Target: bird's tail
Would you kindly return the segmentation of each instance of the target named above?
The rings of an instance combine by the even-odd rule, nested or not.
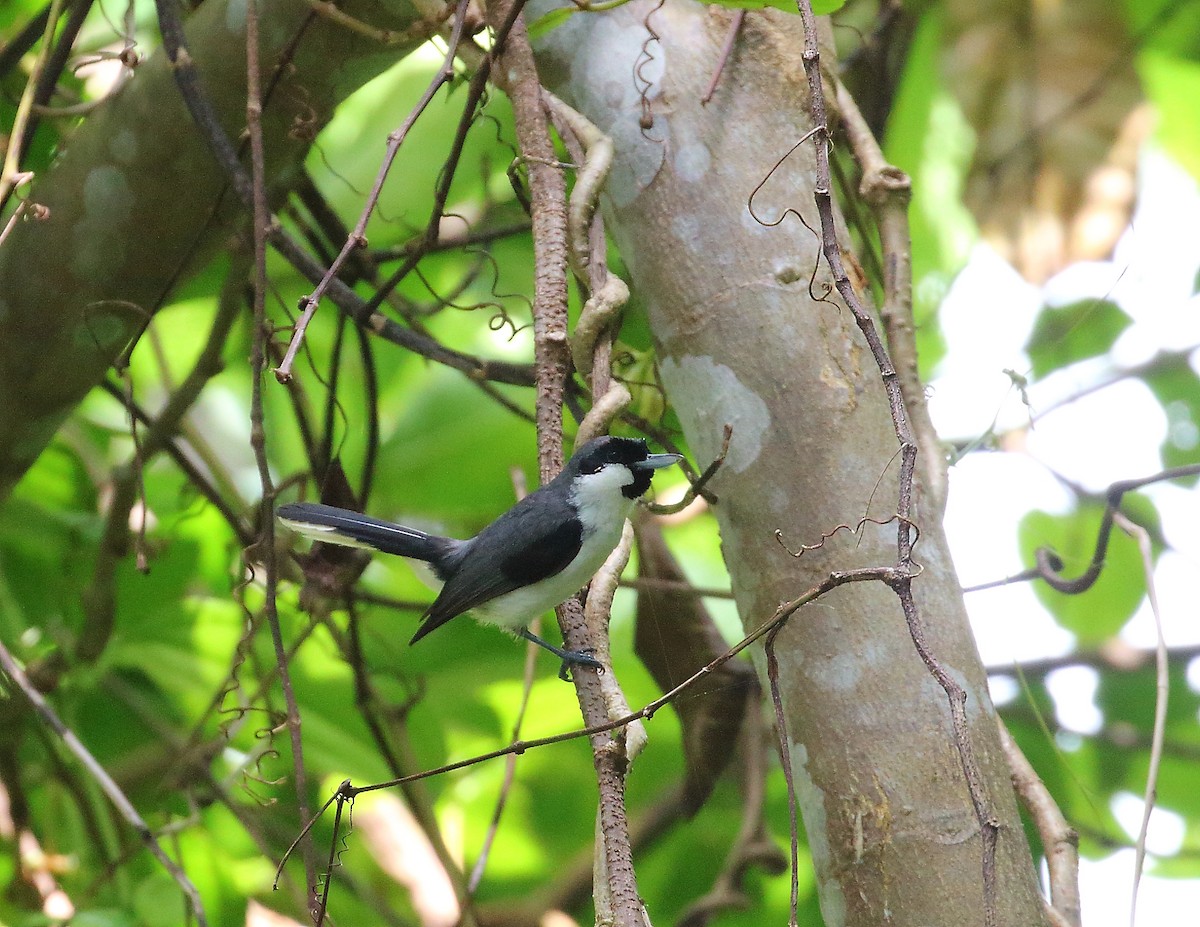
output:
[[[285,526],[317,541],[351,547],[371,549],[437,564],[464,542],[462,542],[380,520],[349,510],[317,503],[291,503],[278,507],[277,517]]]

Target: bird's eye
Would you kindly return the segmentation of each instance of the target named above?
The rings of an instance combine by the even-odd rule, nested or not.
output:
[[[581,469],[584,474],[589,475],[597,473],[603,468],[604,464],[600,461],[587,461],[582,465]]]

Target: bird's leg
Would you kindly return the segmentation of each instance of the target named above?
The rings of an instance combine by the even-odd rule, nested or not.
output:
[[[603,665],[589,653],[585,651],[571,651],[556,647],[534,634],[526,628],[520,628],[515,630],[519,636],[540,646],[559,657],[563,662],[558,676],[567,682],[569,669],[572,665],[586,666],[603,672]]]

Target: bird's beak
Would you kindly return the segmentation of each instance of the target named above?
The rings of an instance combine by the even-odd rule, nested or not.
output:
[[[672,465],[676,463],[681,459],[681,455],[670,453],[666,454],[653,454],[648,456],[646,460],[637,462],[630,465],[631,469],[638,470],[654,470],[664,468]]]

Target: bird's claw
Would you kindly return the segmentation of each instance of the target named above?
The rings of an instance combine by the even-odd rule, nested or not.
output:
[[[604,666],[591,654],[595,652],[590,647],[577,651],[564,651],[562,663],[558,674],[560,679],[567,682],[571,681],[571,669],[572,665],[584,666],[594,669],[599,673],[604,673]]]

